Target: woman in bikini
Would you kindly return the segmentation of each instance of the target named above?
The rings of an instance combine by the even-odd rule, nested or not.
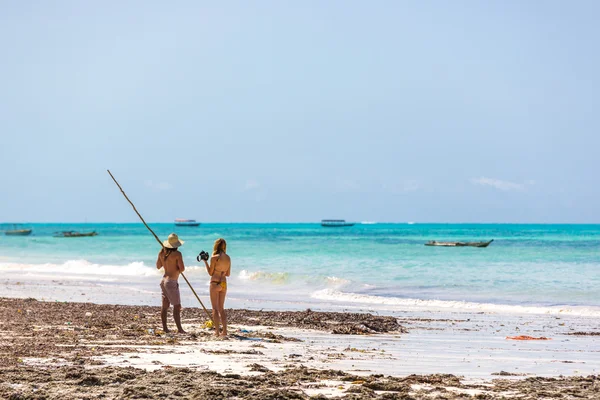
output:
[[[216,336],[227,336],[227,318],[224,305],[227,289],[227,279],[230,275],[231,269],[231,259],[226,253],[226,241],[222,238],[215,240],[212,257],[210,259],[210,264],[205,260],[207,271],[210,276],[210,297],[213,313],[213,321],[215,325],[215,332]],[[222,323],[223,329],[221,333],[219,331],[219,324]]]

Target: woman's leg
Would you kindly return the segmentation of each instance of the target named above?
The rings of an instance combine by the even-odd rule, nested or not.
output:
[[[219,337],[219,293],[217,289],[220,286],[210,283],[210,297],[212,309],[213,313],[212,314],[215,331],[215,335]]]
[[[220,316],[223,327],[222,337],[227,335],[227,316],[226,312],[224,308],[224,303],[226,295],[226,290],[221,290],[219,293],[219,312]]]

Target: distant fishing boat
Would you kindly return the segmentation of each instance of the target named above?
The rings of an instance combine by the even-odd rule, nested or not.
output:
[[[485,242],[446,242],[430,241],[426,243],[425,242],[425,246],[431,246],[452,247],[475,247],[484,248],[488,246],[489,244],[493,242],[493,238],[492,240]]]
[[[190,227],[196,227],[200,225],[200,223],[193,219],[175,219],[175,223],[174,221],[175,226]]]
[[[349,227],[355,225],[355,223],[351,222],[347,222],[344,220],[330,220],[326,219],[321,221],[321,226],[326,227]]]
[[[5,231],[5,235],[16,236],[26,236],[31,234],[32,230],[33,229],[17,229],[15,230],[9,230]]]
[[[95,231],[89,232],[66,231],[62,232],[58,232],[53,236],[56,237],[64,237],[68,238],[77,237],[90,237],[99,235]]]
[[[14,236],[26,236],[31,234],[32,233],[32,229],[17,229],[17,224],[12,224],[13,228],[12,230],[7,230],[5,231],[5,235]]]

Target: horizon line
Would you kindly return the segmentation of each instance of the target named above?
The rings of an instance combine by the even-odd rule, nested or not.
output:
[[[413,225],[446,225],[450,224],[461,225],[600,225],[600,222],[442,222],[438,221],[432,222],[402,221],[347,221],[360,225],[394,224]],[[0,225],[14,225],[37,224],[141,224],[143,225],[141,221],[134,222],[110,221],[29,221],[25,222],[0,222]],[[320,224],[322,221],[288,221],[284,222],[278,221],[218,221],[206,222],[198,221],[200,225],[205,224],[298,224]],[[170,224],[175,225],[174,221],[147,221],[148,224]]]

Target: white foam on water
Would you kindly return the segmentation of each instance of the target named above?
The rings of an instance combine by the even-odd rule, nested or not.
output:
[[[600,318],[600,308],[596,307],[554,306],[549,307],[541,306],[530,306],[480,303],[460,301],[426,300],[408,298],[386,297],[342,292],[337,290],[327,289],[312,292],[311,297],[318,300],[343,302],[348,303],[356,303],[370,305],[392,306],[392,308],[413,309],[424,309],[458,311],[485,312],[508,314],[537,314],[560,315],[569,315]]]
[[[163,274],[155,268],[147,266],[142,262],[134,262],[124,265],[117,265],[95,264],[88,261],[79,259],[81,260],[69,260],[62,264],[45,263],[41,264],[0,263],[0,272],[9,273],[17,273],[25,275],[51,275],[64,277],[69,276],[84,276],[88,275],[117,277],[132,276],[154,277]]]
[[[286,272],[275,272],[259,271],[251,272],[244,269],[238,274],[238,278],[249,281],[266,281],[275,284],[280,284],[287,283],[291,275]]]
[[[327,277],[327,282],[328,284],[333,286],[340,287],[346,285],[350,283],[350,281],[346,279],[337,277],[335,276],[331,276]]]

